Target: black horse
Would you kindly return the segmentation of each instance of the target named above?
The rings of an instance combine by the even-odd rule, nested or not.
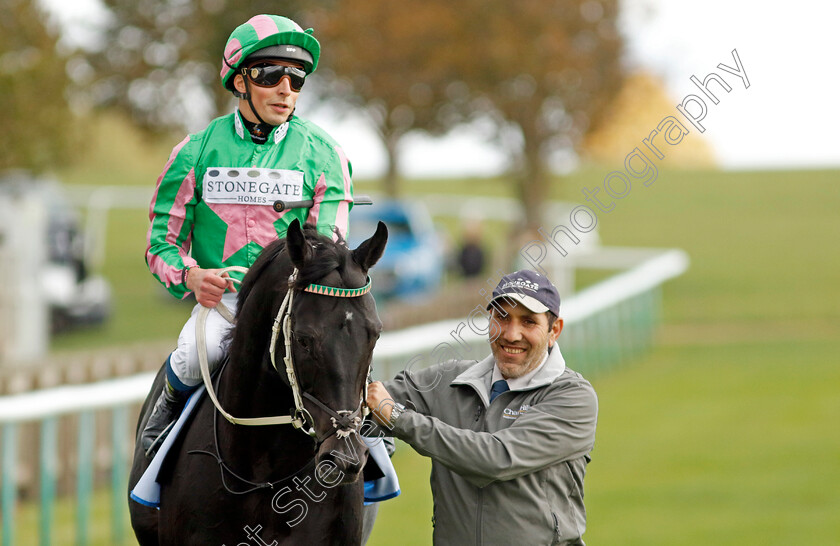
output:
[[[232,415],[243,418],[294,414],[306,421],[303,430],[289,425],[252,426],[234,425],[221,416],[207,396],[199,402],[186,429],[174,443],[158,477],[162,487],[160,511],[129,501],[132,526],[141,545],[236,545],[241,544],[360,544],[363,512],[363,482],[360,473],[368,453],[357,432],[372,352],[382,327],[372,294],[341,298],[304,290],[315,285],[347,289],[365,287],[369,281],[367,271],[381,258],[387,239],[387,230],[381,221],[374,235],[354,250],[317,233],[310,225],[302,229],[296,220],[288,229],[287,238],[268,245],[244,278],[238,297],[237,321],[232,334],[228,359],[213,379],[221,407]],[[286,350],[282,331],[275,346],[276,367],[270,355],[272,326],[289,289],[294,293],[289,309],[293,363],[303,407],[295,412],[295,399],[283,361]],[[164,374],[159,373],[141,412],[137,430],[137,445],[151,406],[160,393]],[[129,481],[129,491],[135,486],[149,462],[137,446]],[[345,290],[338,294],[356,296],[356,292]]]

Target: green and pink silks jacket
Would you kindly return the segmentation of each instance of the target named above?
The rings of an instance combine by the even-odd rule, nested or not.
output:
[[[273,130],[264,144],[255,144],[243,125],[239,111],[213,120],[203,131],[188,136],[174,148],[160,177],[150,207],[150,226],[147,243],[146,262],[153,275],[176,297],[183,298],[189,293],[181,281],[184,267],[220,268],[230,266],[251,266],[263,248],[276,239],[284,237],[289,224],[295,219],[315,225],[320,233],[334,238],[334,226],[345,239],[348,229],[348,215],[353,203],[353,192],[350,163],[337,143],[317,125],[295,117]],[[278,214],[271,206],[278,199],[293,201],[313,199],[315,204],[309,209],[290,209]]]

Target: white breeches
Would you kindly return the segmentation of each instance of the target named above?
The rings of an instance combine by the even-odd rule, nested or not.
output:
[[[170,364],[173,372],[183,385],[191,388],[199,385],[202,381],[196,341],[196,321],[201,305],[196,304],[192,311],[179,336],[177,348],[171,353]],[[227,352],[229,342],[225,339],[232,325],[214,308],[208,313],[206,323],[206,339],[208,363],[211,373],[215,370]],[[236,313],[237,293],[228,292],[223,295],[221,302],[229,308],[232,313]]]

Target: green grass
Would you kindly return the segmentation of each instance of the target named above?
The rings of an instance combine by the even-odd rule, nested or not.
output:
[[[835,544],[840,536],[840,433],[840,361],[840,256],[836,251],[840,227],[838,171],[720,172],[662,171],[653,186],[636,185],[611,213],[598,214],[600,235],[605,244],[683,248],[692,259],[689,272],[665,286],[664,323],[653,352],[622,369],[591,378],[600,397],[600,412],[596,446],[586,480],[586,502],[589,515],[588,545]],[[58,338],[54,347],[61,349],[152,339],[174,339],[189,307],[172,303],[150,279],[143,262],[146,217],[140,212],[112,215],[105,272],[113,282],[118,306],[114,321],[102,329]],[[430,544],[431,498],[428,485],[429,462],[402,444],[394,459],[403,487],[403,496],[383,504],[371,544]],[[506,180],[408,181],[408,192],[514,194]],[[607,169],[585,169],[558,183],[553,197],[582,201],[580,188],[600,185]],[[152,160],[120,179],[140,179],[152,185],[173,140]],[[77,182],[114,183],[114,172],[85,175],[70,178]],[[376,186],[360,181],[359,191],[372,191]],[[490,233],[502,237],[497,226]]]
[[[827,544],[840,535],[840,521],[829,515],[840,512],[840,495],[829,484],[838,483],[840,444],[834,431],[840,416],[840,369],[836,364],[837,342],[827,340],[796,343],[780,342],[741,342],[696,346],[666,346],[638,365],[594,380],[601,401],[598,438],[586,483],[591,544]]]
[[[719,173],[665,173],[651,188],[639,187],[609,215],[601,218],[602,236],[610,244],[627,245],[674,246],[687,249],[692,259],[692,266],[686,276],[673,284],[674,289],[666,303],[670,321],[700,323],[835,320],[840,316],[840,309],[827,295],[836,293],[840,259],[834,241],[838,232],[837,208],[840,198],[836,183],[838,173],[829,171]]]
[[[381,545],[397,545],[406,546],[431,544],[432,530],[431,520],[432,516],[432,498],[429,486],[429,475],[431,468],[431,459],[421,457],[406,444],[399,441],[392,461],[399,476],[401,494],[396,498],[380,503],[376,524],[368,542],[370,546]]]
[[[130,524],[127,508],[123,512],[124,517],[121,521],[124,539],[122,544],[114,541],[111,519],[112,498],[110,490],[100,489],[93,493],[90,513],[91,523],[88,528],[87,538],[91,546],[122,546],[136,543]],[[77,544],[76,516],[75,498],[58,499],[54,507],[52,520],[54,524],[51,530],[51,544],[58,546]],[[19,507],[15,520],[15,544],[30,545],[44,543],[38,534],[40,514],[35,504],[28,503]]]

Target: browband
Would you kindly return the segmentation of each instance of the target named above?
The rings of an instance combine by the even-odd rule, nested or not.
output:
[[[356,297],[361,296],[369,292],[371,288],[372,282],[368,275],[366,285],[362,287],[354,289],[333,287],[315,284],[310,284],[302,291],[323,295],[334,297]]]

